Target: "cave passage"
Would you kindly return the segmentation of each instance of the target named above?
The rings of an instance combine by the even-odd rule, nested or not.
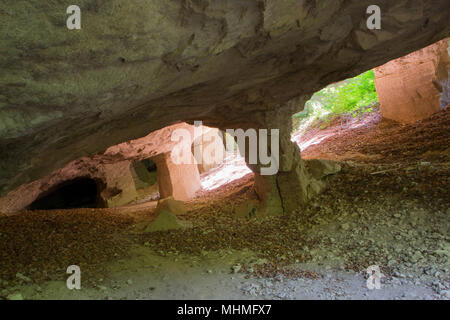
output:
[[[157,183],[157,170],[156,165],[153,160],[149,159],[145,159],[140,161],[134,162],[131,169],[136,188],[137,189],[142,189]]]
[[[77,178],[79,179],[70,180],[56,186],[33,202],[29,207],[29,210],[41,210],[64,209],[87,208],[94,208],[98,207],[98,203],[97,199],[98,191],[97,183],[93,179],[87,178]]]

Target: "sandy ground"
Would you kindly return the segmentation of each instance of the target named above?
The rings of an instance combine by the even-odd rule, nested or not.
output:
[[[298,132],[293,135],[293,139],[301,146],[307,146],[303,150],[302,157],[309,159],[317,158],[344,161],[354,160],[359,162],[392,163],[409,163],[426,160],[439,161],[446,161],[450,153],[450,107],[426,119],[410,124],[403,125],[389,120],[383,119],[378,111],[364,115],[361,119],[350,116],[343,116],[334,120],[330,126],[323,130],[319,128],[313,128],[303,135]]]
[[[252,174],[247,174],[216,189],[204,190],[192,201],[186,204],[190,211],[179,219],[191,221],[193,228],[166,232],[144,233],[143,229],[154,219],[154,202],[114,209],[87,209],[26,212],[13,216],[0,218],[0,298],[51,299],[450,299],[449,187],[450,183],[450,154],[449,111],[444,111],[429,119],[406,127],[383,122],[375,112],[360,120],[342,119],[323,131],[294,137],[300,145],[320,134],[328,136],[302,151],[306,157],[321,157],[342,160],[343,170],[328,181],[328,189],[310,203],[288,216],[243,220],[235,217],[234,210],[239,203],[255,197]],[[82,290],[69,290],[66,286],[66,267],[77,264],[81,269]],[[367,266],[378,265],[383,275],[380,290],[367,289]]]
[[[145,247],[141,246],[132,248],[132,258],[117,261],[111,264],[104,278],[97,278],[97,284],[77,290],[68,290],[64,281],[48,281],[39,285],[25,285],[19,289],[26,299],[116,299],[120,300],[131,299],[291,299],[435,299],[443,298],[437,294],[433,286],[435,277],[419,276],[407,273],[397,277],[381,280],[381,290],[367,290],[367,275],[351,271],[343,271],[314,264],[296,264],[291,267],[316,273],[319,278],[300,277],[293,278],[280,275],[268,278],[250,277],[243,273],[235,274],[229,271],[238,263],[247,263],[258,262],[256,255],[246,251],[231,251],[207,252],[204,256],[196,258],[182,255],[170,255],[164,258]]]

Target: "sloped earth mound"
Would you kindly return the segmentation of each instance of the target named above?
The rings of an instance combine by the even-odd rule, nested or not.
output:
[[[336,118],[326,129],[313,128],[303,135],[294,134],[294,140],[301,145],[319,135],[325,137],[319,144],[312,145],[302,151],[302,157],[306,159],[320,158],[344,161],[351,160],[367,163],[410,163],[418,161],[449,161],[450,157],[450,108],[446,108],[426,119],[410,124],[403,125],[393,121],[382,118],[379,110],[363,115],[361,119],[353,117],[349,115]]]
[[[20,215],[0,218],[0,296],[4,298],[18,292],[26,299],[156,299],[160,298],[195,299],[449,299],[450,276],[449,207],[450,164],[446,152],[449,142],[447,110],[428,119],[410,126],[384,125],[376,113],[366,116],[376,120],[342,131],[340,137],[336,136],[303,151],[309,158],[314,150],[326,150],[328,154],[340,155],[349,150],[364,155],[383,155],[379,160],[362,156],[343,160],[343,171],[329,179],[329,189],[308,204],[288,216],[256,219],[237,219],[234,209],[240,204],[255,198],[252,175],[247,175],[216,190],[202,192],[196,199],[187,203],[188,213],[177,218],[192,222],[193,228],[164,232],[144,233],[145,226],[155,218],[151,205],[111,209],[84,209],[41,212],[26,212]],[[82,291],[70,291],[65,287],[66,269],[70,264],[79,264],[82,270]],[[369,290],[366,285],[366,267],[378,264],[383,274],[380,290]],[[374,145],[370,146],[369,137],[374,137]],[[326,130],[338,130],[332,125]]]

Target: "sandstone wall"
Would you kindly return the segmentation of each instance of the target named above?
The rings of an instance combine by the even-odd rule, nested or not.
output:
[[[222,155],[225,155],[225,147],[222,132],[218,129],[210,128],[203,126],[203,134],[195,139],[192,146],[192,152],[198,165],[198,169],[200,174],[208,171],[217,166],[221,163],[223,158]]]
[[[447,41],[443,40],[425,48],[398,59],[391,61],[386,64],[375,69],[376,86],[381,106],[380,106],[383,117],[403,123],[410,123],[423,119],[440,110],[441,106],[441,96],[443,91],[447,91],[442,86],[448,80],[448,64]]]
[[[104,173],[107,189],[120,190],[120,192],[116,195],[111,195],[103,193],[101,194],[104,201],[106,207],[115,207],[127,204],[136,200],[139,198],[135,185],[131,165],[131,161],[121,161],[121,162],[110,164],[104,164],[101,168]]]
[[[236,128],[258,125],[267,127],[268,111],[289,112],[280,106],[295,97],[308,97],[330,83],[345,79],[448,37],[450,32],[448,0],[376,0],[382,11],[382,30],[367,30],[367,7],[374,4],[372,0],[256,0],[252,1],[234,0],[169,1],[165,0],[81,0],[77,2],[82,11],[82,30],[67,30],[65,24],[68,1],[45,1],[1,0],[0,7],[0,196],[22,185],[41,178],[81,157],[93,155],[111,146],[144,136],[151,132],[181,121],[203,120],[205,125],[220,128]],[[300,104],[294,111],[299,112],[303,108]]]
[[[24,185],[16,189],[9,193],[4,197],[0,198],[0,212],[5,213],[14,213],[25,209],[41,195],[53,190],[64,182],[76,179],[81,177],[90,178],[97,181],[99,186],[103,187],[99,192],[100,199],[105,207],[114,207],[130,203],[138,198],[139,196],[134,184],[131,169],[131,161],[126,160],[113,163],[109,163],[101,164],[90,158],[81,158],[70,163],[65,167],[56,171],[50,175],[29,184]]]
[[[71,162],[63,168],[56,170],[49,175],[15,189],[0,199],[0,213],[12,213],[20,211],[26,208],[41,195],[56,187],[63,182],[81,177],[91,178],[99,181],[103,188],[100,192],[100,197],[105,207],[116,207],[135,202],[160,192],[162,197],[174,196],[175,199],[186,200],[193,197],[196,191],[201,188],[197,164],[177,166],[170,161],[170,152],[178,142],[171,139],[174,130],[181,129],[186,130],[194,139],[194,127],[185,123],[179,123],[156,131],[142,138],[134,140],[108,148],[105,152],[89,157],[84,157]],[[163,161],[158,164],[157,182],[151,173],[147,172],[145,167],[140,161],[153,158],[158,159],[157,155],[162,155]],[[197,145],[203,144],[203,137],[209,142],[210,135],[217,134],[218,130],[204,127],[204,135],[197,139]],[[211,161],[211,157],[200,153],[201,158],[206,160],[205,168],[216,166]],[[161,191],[158,185],[162,181]]]
[[[176,200],[182,200],[182,201],[191,199],[201,187],[200,178],[197,164],[193,160],[193,155],[192,158],[192,164],[177,164],[173,163],[170,152],[159,155],[153,159],[157,166],[157,170],[159,190],[161,198],[173,197]]]

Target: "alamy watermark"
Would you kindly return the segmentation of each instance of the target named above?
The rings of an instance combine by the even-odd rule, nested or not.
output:
[[[66,21],[66,25],[69,30],[80,30],[81,28],[81,10],[79,6],[75,5],[70,5],[66,10],[66,12],[69,16]]]
[[[367,268],[366,272],[367,272],[369,276],[366,282],[367,288],[370,290],[375,290],[373,289],[380,290],[381,288],[381,278],[386,277],[381,273],[380,268],[378,265],[372,265]]]
[[[74,290],[72,289],[80,290],[81,288],[81,270],[79,266],[75,265],[72,265],[67,268],[67,274],[70,274],[66,282],[66,285],[69,290]]]
[[[66,21],[66,25],[69,30],[81,30],[81,8],[77,5],[70,5],[66,10],[66,12],[69,16]],[[367,8],[366,13],[370,15],[367,20],[366,26],[370,30],[381,30],[381,8],[377,5],[371,5]]]
[[[367,8],[366,14],[370,14],[366,24],[368,29],[371,30],[380,30],[381,28],[381,8],[376,5],[372,5]]]
[[[195,140],[203,137],[203,130],[202,121],[194,121],[194,133],[185,128],[180,128],[173,131],[170,139],[176,144],[171,153],[171,159],[174,164],[196,164],[201,163],[204,153],[214,160],[215,163],[221,163],[225,158],[225,153],[235,153],[235,143],[236,143],[240,154],[246,159],[250,165],[260,165],[260,175],[274,175],[278,173],[279,167],[279,129],[258,129],[248,129],[245,131],[242,129],[226,129],[226,136],[220,131],[215,135],[211,136],[206,147],[195,147],[192,154],[192,145]]]

